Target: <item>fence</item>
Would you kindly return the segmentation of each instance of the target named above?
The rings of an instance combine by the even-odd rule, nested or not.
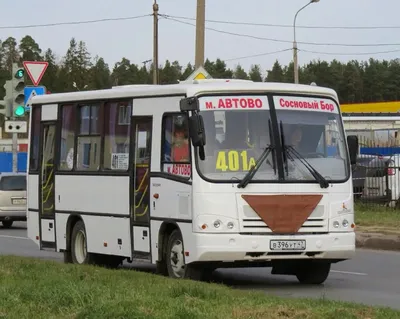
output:
[[[400,210],[400,146],[396,140],[388,139],[384,142],[378,139],[374,140],[359,136],[360,149],[357,164],[352,166],[354,198],[356,202],[372,207],[379,205],[388,207]]]

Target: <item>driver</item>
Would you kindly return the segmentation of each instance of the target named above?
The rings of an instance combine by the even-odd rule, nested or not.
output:
[[[289,145],[293,147],[296,151],[299,151],[299,147],[302,140],[303,131],[301,127],[302,126],[296,125],[292,130],[290,136]]]

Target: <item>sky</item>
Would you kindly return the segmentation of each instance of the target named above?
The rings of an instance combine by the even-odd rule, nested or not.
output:
[[[58,1],[43,0],[29,1],[6,1],[2,0],[2,17],[0,25],[0,40],[12,36],[19,40],[26,35],[32,36],[44,50],[50,47],[60,58],[65,54],[72,36],[85,42],[90,53],[104,58],[111,68],[124,57],[137,64],[152,58],[153,34],[153,21],[151,16],[135,19],[71,25],[64,25],[28,28],[5,28],[13,26],[31,25],[151,15],[153,0],[80,0]],[[397,35],[400,27],[398,16],[400,9],[400,0],[321,0],[308,6],[298,14],[296,33],[299,50],[315,51],[315,53],[299,51],[299,64],[303,65],[314,59],[347,61],[352,59],[366,60],[372,57],[379,59],[392,59],[400,56],[400,40]],[[272,67],[275,60],[286,66],[292,59],[293,27],[277,27],[255,26],[206,22],[206,27],[221,31],[206,30],[205,43],[205,56],[212,60],[219,58],[227,61],[228,66],[232,68],[239,64],[247,71],[252,64],[259,64],[264,72]],[[186,23],[193,24],[196,16],[196,0],[158,0],[160,14],[167,15],[171,18],[160,17],[159,26],[159,62],[178,60],[183,66],[189,62],[194,63],[195,53],[195,27]],[[295,14],[309,0],[206,0],[206,19],[232,22],[247,22],[259,24],[292,25]],[[399,26],[391,29],[339,29],[301,28],[301,26],[352,27]],[[227,32],[247,35],[264,39],[259,39],[222,33]],[[359,53],[372,53],[399,50],[399,52],[359,55]],[[340,46],[336,44],[356,45],[371,44],[375,46]],[[395,44],[399,45],[382,46],[378,44]],[[273,39],[286,42],[271,41],[266,39]],[[315,43],[314,45],[306,44],[301,42]],[[288,51],[273,53],[282,50]]]

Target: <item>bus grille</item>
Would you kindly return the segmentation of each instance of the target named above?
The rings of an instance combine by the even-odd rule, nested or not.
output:
[[[303,234],[308,233],[308,234],[317,233],[324,233],[328,232],[328,219],[325,215],[325,210],[323,205],[319,205],[301,227],[298,232]],[[245,216],[241,220],[241,232],[246,233],[272,233],[272,231],[269,227],[250,207],[246,205],[243,210]]]

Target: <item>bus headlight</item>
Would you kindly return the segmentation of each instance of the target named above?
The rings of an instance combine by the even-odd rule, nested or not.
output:
[[[346,216],[335,217],[330,219],[330,231],[337,232],[350,231],[354,231],[355,226],[354,223],[353,219],[353,215],[349,214],[344,215]]]
[[[214,226],[215,228],[219,228],[221,225],[221,221],[220,220],[216,220],[215,222],[214,220]]]
[[[339,228],[340,224],[338,221],[334,221],[333,223],[333,227],[335,228]]]
[[[228,232],[230,233],[239,231],[239,225],[238,220],[231,218],[223,216],[209,215],[200,215],[194,220],[193,227],[194,232],[209,233],[217,232],[220,233]]]

